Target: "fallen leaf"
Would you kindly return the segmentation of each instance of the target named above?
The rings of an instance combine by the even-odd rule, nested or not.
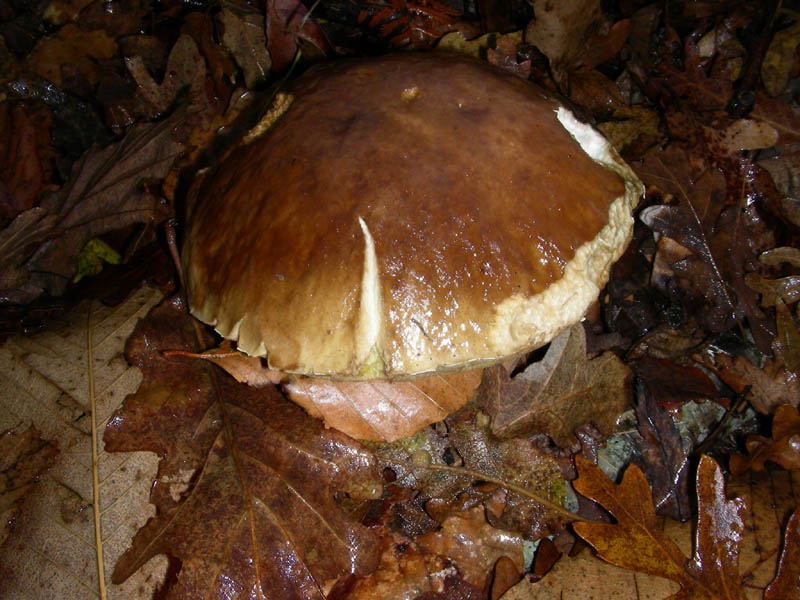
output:
[[[446,556],[453,560],[466,581],[477,588],[484,588],[487,577],[491,576],[494,565],[502,557],[510,558],[518,572],[517,582],[523,571],[522,537],[491,527],[484,517],[484,509],[479,506],[468,511],[450,516],[443,524],[440,531],[428,533],[416,538],[416,543],[426,550],[435,554]]]
[[[688,488],[689,472],[689,448],[684,447],[678,427],[670,414],[659,406],[649,388],[644,382],[638,380],[636,384],[636,405],[637,429],[641,437],[633,462],[642,470],[650,484],[654,497],[655,510],[660,515],[665,515],[680,521],[686,521],[691,515],[690,501]]]
[[[178,93],[187,88],[190,105],[205,106],[206,102],[204,97],[205,91],[206,67],[196,43],[191,36],[184,34],[179,37],[170,52],[163,81],[158,85],[148,71],[143,60],[138,56],[126,57],[125,62],[128,70],[139,86],[138,93],[149,107],[145,114],[149,117],[155,117],[164,114],[176,100]]]
[[[771,461],[788,470],[800,470],[800,415],[796,407],[786,404],[778,407],[773,416],[771,439],[760,436],[748,436],[745,445],[749,456],[741,454],[735,454],[730,457],[730,469],[733,475],[738,475],[750,469],[757,471],[763,470],[767,461]]]
[[[422,551],[414,545],[403,542],[395,542],[387,536],[384,540],[384,547],[378,568],[372,573],[363,577],[346,577],[339,580],[327,596],[329,600],[378,600],[416,598],[425,593],[442,591],[445,585],[444,578],[452,568],[448,569],[443,558]]]
[[[54,440],[59,450],[56,456],[43,446],[41,459],[47,457],[49,468],[32,482],[11,523],[3,521],[3,537],[8,536],[0,545],[0,595],[4,598],[84,598],[98,595],[98,572],[92,512],[92,458],[90,448],[90,401],[87,348],[89,302],[84,302],[63,317],[63,326],[33,335],[11,337],[0,348],[0,430],[13,427],[23,430],[34,426],[45,440]],[[157,457],[149,452],[106,454],[101,444],[98,463],[101,539],[105,562],[108,598],[123,600],[150,600],[166,574],[166,561],[155,560],[122,587],[110,584],[111,567],[129,544],[136,530],[154,513],[148,499],[150,484],[156,471]],[[127,394],[135,390],[142,375],[121,356],[126,337],[162,294],[151,288],[141,288],[115,308],[92,305],[92,353],[98,426],[102,426]]]
[[[171,597],[213,596],[214,590],[238,589],[275,598],[293,597],[322,598],[323,583],[347,573],[367,574],[377,566],[377,535],[349,519],[333,499],[336,490],[358,497],[372,498],[381,490],[372,455],[356,442],[314,420],[281,396],[276,387],[254,388],[238,384],[203,361],[182,357],[163,357],[162,349],[193,350],[208,339],[198,340],[196,327],[180,298],[173,298],[155,309],[129,340],[128,358],[144,372],[145,381],[110,421],[105,434],[107,450],[151,449],[162,455],[158,477],[150,497],[159,512],[136,535],[132,546],[117,562],[112,581],[123,582],[154,556],[162,553],[179,562],[179,571],[166,596]]]
[[[800,20],[789,27],[775,32],[761,66],[761,79],[768,95],[777,96],[785,89],[790,77],[796,60],[797,48],[800,43]]]
[[[788,104],[777,99],[768,97],[760,91],[756,91],[755,95],[756,99],[755,105],[749,117],[760,120],[774,128],[778,133],[776,144],[783,145],[797,143],[800,139],[800,115]]]
[[[784,147],[779,156],[768,158],[758,161],[758,165],[764,168],[770,175],[778,191],[777,200],[773,202],[775,212],[787,222],[800,228],[800,169],[798,165],[800,161],[800,149],[795,145]]]
[[[798,582],[800,578],[800,508],[792,514],[786,527],[783,548],[779,561],[778,571],[775,578],[766,589],[764,595],[764,600],[800,600],[800,586]]]
[[[800,331],[788,307],[780,301],[776,306],[777,335],[775,337],[772,344],[772,348],[775,354],[783,365],[790,371],[796,375],[800,375]]]
[[[602,432],[607,434],[615,430],[617,416],[628,407],[630,394],[627,382],[631,371],[610,351],[592,360],[587,360],[583,326],[578,324],[552,341],[543,359],[529,366],[521,373],[512,378],[503,366],[497,366],[484,370],[484,377],[478,393],[491,417],[491,429],[494,434],[504,438],[517,437],[541,433],[548,435],[556,444],[564,448],[575,444],[574,428],[586,423],[592,423]]]
[[[729,494],[743,498],[750,509],[745,516],[745,525],[740,546],[740,568],[745,575],[742,581],[742,589],[748,600],[767,600],[766,588],[779,585],[769,600],[787,599],[798,600],[800,589],[796,583],[800,561],[794,560],[800,547],[795,523],[790,520],[787,526],[782,554],[780,550],[781,527],[796,508],[800,499],[797,491],[800,472],[791,473],[776,468],[758,473],[748,472],[745,477],[733,478],[727,485]],[[584,551],[574,556],[563,556],[546,576],[536,583],[531,583],[526,578],[503,597],[508,600],[595,598],[612,598],[624,600],[675,598],[681,587],[676,582],[639,571],[630,570],[605,562],[593,553]],[[692,521],[681,523],[660,517],[656,523],[657,529],[676,543],[685,557],[691,554],[695,525]],[[779,553],[781,566],[775,576]]]
[[[274,0],[266,4],[266,33],[269,53],[274,70],[283,71],[294,59],[299,46],[299,42],[303,40],[326,56],[332,50],[323,30],[319,26],[311,17],[309,10],[298,0]]]
[[[27,108],[20,104],[11,105],[7,102],[0,104],[0,129],[4,131],[3,140],[0,144],[0,226],[4,226],[20,213],[33,207],[42,189],[44,170],[36,127],[29,117]]]
[[[162,122],[134,126],[122,141],[103,149],[96,149],[86,155],[75,165],[71,179],[59,191],[43,196],[40,205],[22,213],[0,233],[0,280],[3,296],[9,301],[21,303],[29,302],[46,291],[52,295],[61,295],[77,270],[77,256],[88,240],[104,233],[136,223],[156,221],[167,216],[167,211],[158,198],[142,189],[142,182],[163,177],[183,150],[183,145],[173,138],[173,128],[183,120],[180,112]]]
[[[413,380],[392,382],[383,380],[354,381],[338,381],[303,377],[288,381],[284,386],[290,399],[301,406],[313,416],[324,420],[327,426],[337,429],[356,439],[372,441],[392,441],[411,436],[425,426],[442,420],[465,404],[473,395],[481,380],[481,369],[455,374],[433,375]]]
[[[637,466],[628,467],[619,486],[614,484],[594,464],[577,455],[575,461],[580,477],[573,483],[577,491],[599,503],[616,518],[617,524],[608,524],[580,522],[573,525],[575,531],[595,549],[601,558],[617,565],[670,579],[679,583],[682,589],[674,598],[710,599],[731,598],[743,599],[738,568],[738,546],[744,528],[742,519],[743,503],[739,500],[726,500],[722,472],[713,460],[704,456],[698,469],[697,479],[699,514],[694,558],[689,562],[680,549],[657,525],[650,492],[646,480]]]
[[[58,453],[57,443],[43,439],[34,425],[29,425],[25,431],[19,432],[13,429],[6,430],[0,434],[0,518],[5,525],[0,534],[0,547],[9,535],[8,526],[12,521],[19,505],[24,501],[26,496],[39,478],[53,464]]]
[[[628,363],[638,377],[645,381],[658,405],[663,408],[678,408],[687,402],[711,399],[719,399],[720,395],[717,388],[705,372],[697,367],[688,365],[680,365],[665,359],[642,357]]]
[[[266,34],[264,28],[264,16],[257,12],[250,12],[239,15],[224,7],[217,17],[223,26],[223,32],[220,40],[225,47],[232,55],[242,70],[246,87],[251,90],[265,81],[270,74],[272,63],[267,47]]]
[[[778,406],[787,403],[797,406],[800,401],[800,380],[797,375],[787,370],[778,362],[774,360],[767,361],[761,369],[742,356],[730,357],[724,354],[718,354],[715,360],[717,365],[707,365],[729,386],[738,394],[745,394],[752,407],[758,412],[764,415],[771,415]]]
[[[800,300],[800,275],[793,275],[777,279],[768,279],[763,277],[757,273],[752,272],[745,275],[745,283],[752,289],[761,295],[761,305],[766,307],[769,306],[774,306],[779,302],[787,304],[791,304]]]
[[[569,73],[580,66],[593,67],[615,56],[626,40],[628,33],[628,22],[624,20],[611,25],[602,13],[600,0],[582,0],[578,2],[560,3],[551,3],[544,0],[535,0],[531,2],[534,12],[534,17],[527,26],[525,33],[525,41],[537,47],[549,60],[553,78],[562,90],[569,91]]]
[[[70,64],[93,85],[98,81],[100,69],[97,64],[96,59],[109,59],[115,55],[117,47],[115,41],[104,30],[82,31],[75,23],[67,23],[53,35],[40,40],[26,62],[31,70],[58,86],[62,86],[62,69],[64,65]]]

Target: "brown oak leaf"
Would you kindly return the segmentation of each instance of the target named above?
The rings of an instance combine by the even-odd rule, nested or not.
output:
[[[356,497],[375,497],[381,486],[372,455],[356,442],[310,418],[283,397],[275,387],[254,388],[237,383],[206,362],[181,356],[164,357],[162,348],[193,350],[209,341],[197,339],[199,330],[188,316],[183,302],[175,297],[155,309],[138,327],[128,344],[128,359],[144,371],[144,380],[137,393],[127,398],[121,411],[112,417],[105,432],[106,451],[150,449],[163,456],[151,497],[158,514],[137,533],[132,546],[115,566],[113,581],[123,581],[157,553],[178,561],[179,571],[166,596],[170,598],[209,597],[236,589],[257,598],[323,598],[323,583],[347,573],[367,574],[377,566],[378,542],[375,534],[352,520],[338,507],[333,494],[338,490]]]
[[[552,341],[543,359],[529,366],[521,373],[511,378],[503,365],[484,369],[484,377],[478,393],[492,419],[491,428],[493,433],[503,438],[517,437],[539,433],[547,434],[558,446],[565,447],[575,444],[574,429],[583,424],[592,423],[604,434],[611,433],[615,428],[618,415],[628,407],[630,400],[628,381],[631,372],[612,352],[607,352],[592,360],[587,360],[585,335],[582,325],[578,324]]]
[[[415,541],[424,549],[435,554],[446,556],[453,560],[466,581],[475,587],[483,588],[487,577],[491,575],[493,569],[498,560],[505,557],[511,560],[517,571],[517,582],[523,570],[522,538],[491,526],[486,520],[483,507],[479,506],[451,516],[444,522],[440,531],[427,533],[417,537]]]
[[[620,484],[614,484],[596,465],[577,455],[575,461],[580,477],[573,483],[579,492],[599,503],[616,518],[615,524],[581,522],[573,525],[576,532],[595,549],[600,557],[613,564],[673,580],[681,585],[681,590],[670,598],[675,600],[702,599],[713,600],[722,598],[744,600],[738,565],[739,541],[744,528],[743,518],[744,504],[740,499],[727,500],[722,473],[717,464],[707,455],[702,458],[697,472],[698,516],[694,557],[689,561],[679,548],[658,526],[647,482],[640,470],[632,465],[626,470]]]
[[[735,454],[730,457],[730,470],[735,475],[740,474],[749,469],[759,471],[764,469],[766,461],[771,461],[788,470],[800,470],[800,412],[793,406],[786,404],[778,407],[773,415],[772,432],[772,439],[761,436],[749,436],[745,444],[749,455]]]
[[[791,516],[785,530],[783,549],[779,561],[777,575],[766,589],[764,595],[764,600],[800,600],[800,586],[798,582],[800,578],[800,509],[796,509]]]

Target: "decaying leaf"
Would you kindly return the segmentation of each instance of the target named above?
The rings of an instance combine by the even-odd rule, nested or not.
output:
[[[128,397],[122,410],[111,421],[105,435],[107,449],[115,451],[147,448],[161,453],[158,482],[151,496],[159,514],[137,533],[132,548],[118,561],[112,580],[123,581],[154,556],[163,553],[180,562],[180,571],[168,597],[206,597],[228,585],[277,598],[323,598],[323,583],[347,573],[369,574],[378,564],[376,535],[349,519],[334,501],[334,490],[344,491],[355,497],[373,497],[381,489],[371,454],[354,441],[312,419],[280,395],[276,387],[255,388],[236,383],[203,361],[179,356],[163,357],[160,349],[194,350],[201,342],[180,298],[174,298],[154,310],[132,337],[128,347],[129,360],[143,370],[146,379],[136,394]]]
[[[0,233],[0,291],[4,300],[21,303],[28,302],[46,291],[52,295],[61,295],[78,268],[76,257],[88,240],[104,233],[136,223],[159,221],[168,214],[158,197],[142,188],[143,182],[164,177],[184,148],[174,137],[173,128],[184,119],[180,111],[161,122],[134,126],[122,141],[102,149],[96,149],[86,155],[74,166],[71,179],[59,190],[43,197],[40,205],[22,213]]]
[[[631,466],[627,469],[620,484],[614,484],[594,464],[579,456],[575,456],[579,477],[574,484],[578,491],[602,505],[616,518],[617,524],[585,523],[574,523],[574,530],[594,548],[603,559],[621,566],[671,579],[681,584],[681,592],[672,598],[715,599],[721,598],[744,599],[738,567],[738,547],[743,528],[742,514],[744,504],[739,500],[726,500],[722,472],[710,457],[703,457],[698,470],[697,480],[699,513],[694,558],[689,562],[678,546],[657,527],[650,491],[644,477],[637,467]]]
[[[430,552],[448,557],[454,561],[465,580],[472,585],[480,589],[484,588],[487,577],[491,576],[494,566],[500,558],[505,557],[512,561],[517,570],[518,576],[522,575],[523,567],[522,537],[491,527],[485,518],[483,507],[477,507],[470,510],[450,516],[443,524],[440,531],[428,533],[416,538],[416,542],[423,548]]]
[[[764,595],[764,600],[800,600],[800,586],[797,582],[800,578],[800,509],[796,509],[791,516],[785,530],[782,552],[780,556],[777,574],[775,578],[766,589]]]
[[[687,448],[683,445],[678,427],[669,413],[660,407],[646,384],[640,380],[636,382],[636,415],[638,423],[637,429],[642,438],[633,462],[645,473],[653,492],[656,512],[661,515],[666,515],[681,521],[687,520],[691,513],[688,490],[689,470],[690,466]]]
[[[575,444],[573,430],[580,425],[592,422],[601,432],[608,433],[614,430],[617,417],[630,403],[628,383],[630,371],[616,356],[608,352],[592,360],[587,360],[585,337],[582,325],[578,324],[552,341],[543,359],[529,366],[521,373],[511,378],[503,365],[485,369],[479,395],[492,419],[491,427],[494,434],[505,438],[544,433],[562,448]]]
[[[244,74],[245,85],[250,89],[265,81],[270,72],[272,63],[266,45],[266,35],[264,29],[264,17],[260,13],[254,12],[238,16],[227,8],[223,8],[217,17],[223,25],[224,29],[221,39],[222,44],[229,50]]]
[[[716,358],[716,367],[711,367],[737,394],[745,394],[752,407],[761,414],[770,415],[779,406],[783,404],[790,404],[796,406],[800,403],[800,377],[782,366],[778,361],[772,360],[766,362],[761,369],[742,356],[730,357],[720,353]]]
[[[772,439],[761,436],[749,436],[746,441],[746,446],[749,456],[735,454],[730,457],[730,471],[735,475],[742,473],[749,469],[760,471],[764,469],[766,461],[771,461],[788,470],[800,470],[800,414],[796,408],[788,404],[779,406],[773,415],[772,432]]]
[[[761,66],[761,78],[767,93],[771,96],[777,96],[784,90],[789,80],[797,55],[797,48],[800,43],[800,22],[796,22],[791,26],[776,32],[773,37]]]
[[[613,25],[609,24],[602,13],[599,0],[582,0],[578,2],[560,3],[553,3],[542,0],[533,1],[534,17],[525,30],[525,41],[536,46],[549,60],[554,79],[564,91],[569,89],[568,77],[570,72],[580,66],[593,67],[615,56],[626,40],[628,33],[628,21],[621,21]]]
[[[412,435],[426,425],[440,421],[463,406],[473,395],[481,380],[481,370],[473,370],[461,374],[437,375],[414,380],[393,382],[380,380],[355,382],[308,378],[299,378],[286,383],[285,388],[290,398],[315,417],[323,419],[327,425],[358,439],[373,441],[393,441]]]
[[[180,36],[170,52],[164,79],[160,84],[156,83],[148,71],[141,57],[135,56],[126,58],[126,65],[139,86],[139,92],[146,102],[152,107],[149,116],[157,116],[163,114],[176,100],[178,93],[185,88],[189,88],[188,97],[192,103],[202,102],[206,72],[205,63],[199,51],[196,43],[191,36],[185,34]]]
[[[8,526],[12,521],[15,508],[24,498],[40,475],[51,466],[58,451],[57,446],[54,442],[42,439],[39,431],[32,424],[24,431],[7,430],[0,435],[0,517],[4,526],[0,533],[0,547],[8,536]]]
[[[287,67],[295,57],[300,42],[305,41],[324,55],[330,51],[330,46],[323,31],[316,22],[312,19],[308,9],[298,0],[275,0],[268,3],[266,7],[266,27],[268,47],[273,67],[280,72]]]
[[[62,84],[62,69],[64,64],[70,64],[93,84],[99,79],[100,70],[96,59],[108,59],[115,55],[116,43],[104,30],[82,31],[75,23],[68,23],[59,29],[56,34],[40,40],[26,63],[33,71],[59,86]]]
[[[24,485],[23,474],[17,467],[34,467],[38,459],[47,459],[47,470],[42,470],[22,502],[17,502],[13,521],[0,537],[9,536],[0,545],[0,598],[38,598],[81,599],[99,594],[97,558],[92,515],[92,465],[87,340],[91,334],[96,414],[100,426],[122,402],[123,396],[135,390],[141,377],[137,369],[127,364],[122,355],[125,340],[137,322],[162,295],[148,287],[138,290],[116,307],[92,306],[92,328],[87,332],[88,301],[65,315],[63,326],[33,335],[11,337],[0,348],[0,429],[15,427],[32,435],[31,425],[42,434],[33,441],[30,457],[7,470],[8,465],[0,465],[0,469]],[[98,461],[101,541],[104,559],[107,597],[112,600],[151,600],[154,591],[164,579],[167,561],[155,560],[120,587],[110,583],[111,567],[129,544],[135,532],[154,512],[147,499],[158,460],[150,451],[108,455],[100,446]],[[54,440],[58,453],[43,444],[38,454],[32,452],[45,439]]]

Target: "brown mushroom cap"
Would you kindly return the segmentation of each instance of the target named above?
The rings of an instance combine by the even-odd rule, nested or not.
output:
[[[401,53],[377,59],[343,61],[311,69],[287,89],[294,101],[268,132],[234,151],[197,186],[190,208],[183,258],[192,313],[250,355],[266,357],[271,368],[301,374],[354,379],[409,377],[444,370],[462,370],[490,364],[541,345],[581,318],[608,278],[609,269],[629,242],[632,225],[631,211],[642,191],[642,185],[601,136],[527,82],[474,60],[450,55]]]

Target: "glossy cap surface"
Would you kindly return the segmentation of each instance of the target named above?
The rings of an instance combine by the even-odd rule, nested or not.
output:
[[[198,185],[191,206],[183,255],[191,311],[250,355],[265,356],[272,368],[296,373],[358,379],[412,376],[442,370],[460,370],[486,365],[543,344],[581,318],[608,278],[609,269],[628,243],[632,226],[631,211],[643,188],[602,137],[551,100],[538,87],[479,62],[449,55],[404,53],[376,59],[343,61],[311,69],[286,90],[294,97],[289,110],[263,135],[233,152]]]

